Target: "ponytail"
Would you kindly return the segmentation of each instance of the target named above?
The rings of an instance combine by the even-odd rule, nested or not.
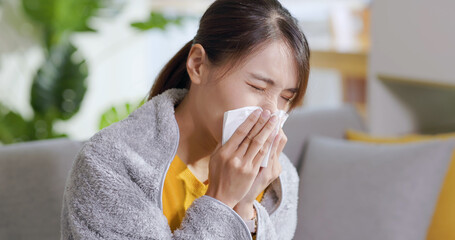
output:
[[[149,93],[148,100],[149,100],[155,96],[160,94],[169,89],[174,88],[184,88],[189,89],[190,85],[190,79],[186,67],[186,62],[194,40],[191,40],[168,62],[160,72],[153,85]]]

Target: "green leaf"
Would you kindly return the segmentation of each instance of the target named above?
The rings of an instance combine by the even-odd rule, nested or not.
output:
[[[0,104],[0,141],[4,144],[9,144],[19,142],[32,140],[34,133],[32,126],[29,122],[23,119],[21,115],[12,111],[6,107]]]
[[[101,119],[99,124],[99,128],[100,130],[116,122],[118,122],[126,118],[127,117],[138,108],[143,105],[146,101],[147,100],[143,100],[138,103],[134,104],[127,103],[122,106],[116,106],[112,107],[108,110],[102,114]]]
[[[39,23],[44,25],[48,28],[55,31],[86,31],[91,29],[88,26],[88,22],[91,17],[97,14],[98,11],[103,7],[102,0],[22,0],[22,4],[25,11],[30,18]]]
[[[149,19],[144,22],[136,22],[131,24],[131,26],[135,28],[143,31],[151,29],[160,29],[165,30],[166,27],[172,24],[177,25],[181,25],[184,18],[181,16],[173,18],[169,17],[166,16],[161,13],[157,12],[151,12]]]
[[[89,26],[89,22],[90,18],[97,14],[99,10],[106,6],[102,4],[106,1],[100,0],[22,0],[22,5],[25,12],[29,17],[31,19],[44,28],[45,35],[45,39],[44,39],[46,47],[50,48],[54,44],[60,42],[62,37],[71,32],[80,31],[96,31]]]
[[[88,75],[87,65],[83,59],[79,56],[76,48],[67,41],[52,48],[49,56],[43,66],[38,71],[33,81],[31,92],[31,104],[35,114],[39,115],[44,119],[59,119],[66,120],[70,118],[79,111],[83,99],[87,89],[86,84],[86,79]]]
[[[50,28],[53,24],[55,8],[56,4],[59,0],[22,0],[22,5],[26,14],[33,20],[40,24],[46,25],[46,26]]]
[[[56,138],[63,137],[67,137],[67,135],[65,134],[58,133],[54,131],[53,127],[55,119],[53,116],[47,115],[42,115],[36,114],[32,120],[32,124],[34,132],[33,139],[37,140],[46,139]]]
[[[54,17],[55,20],[54,25],[58,32],[69,31],[95,31],[88,26],[88,21],[92,16],[96,15],[97,11],[102,7],[100,0],[61,0],[57,1],[55,14]]]

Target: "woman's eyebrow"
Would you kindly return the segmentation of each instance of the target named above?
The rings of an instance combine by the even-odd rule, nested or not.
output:
[[[275,81],[267,77],[263,76],[259,74],[253,73],[249,73],[251,77],[255,78],[255,79],[263,81],[272,86],[275,86]],[[290,89],[285,89],[285,91],[289,91],[293,93],[295,93],[299,90],[296,88],[288,88]]]

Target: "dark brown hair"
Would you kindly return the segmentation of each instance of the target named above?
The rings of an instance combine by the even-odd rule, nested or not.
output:
[[[238,65],[250,54],[258,50],[264,45],[271,41],[278,40],[283,40],[292,52],[294,58],[298,79],[298,91],[290,104],[290,110],[302,104],[303,98],[307,87],[309,74],[309,59],[310,55],[307,41],[296,20],[277,0],[217,0],[208,8],[200,20],[199,28],[195,37],[184,46],[164,67],[159,74],[149,94],[148,100],[171,88],[189,88],[191,82],[186,67],[186,62],[192,45],[198,43],[202,45],[210,62],[217,67],[229,62],[231,67]]]

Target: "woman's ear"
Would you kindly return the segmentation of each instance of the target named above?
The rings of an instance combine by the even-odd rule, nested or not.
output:
[[[192,84],[200,84],[204,81],[203,79],[203,75],[206,74],[204,71],[207,71],[207,66],[206,53],[202,45],[200,44],[197,44],[193,45],[188,56],[187,61],[186,68],[187,66],[187,71],[191,80]]]

